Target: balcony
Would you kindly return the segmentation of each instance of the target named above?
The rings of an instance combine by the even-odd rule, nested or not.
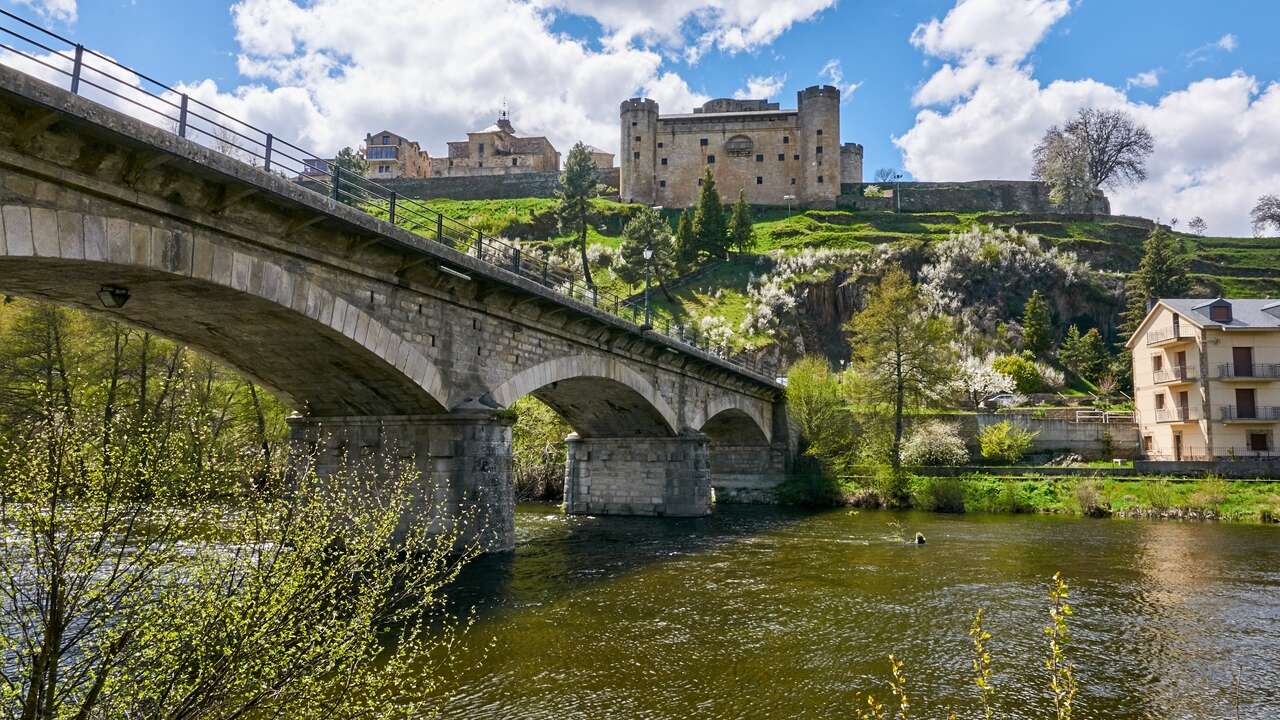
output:
[[[1175,366],[1153,372],[1153,382],[1158,385],[1188,383],[1193,382],[1198,378],[1198,370],[1194,368],[1188,368],[1184,366]]]
[[[1147,333],[1147,346],[1166,346],[1195,341],[1195,337],[1182,331],[1180,327],[1169,327],[1165,328],[1153,329]]]
[[[1201,419],[1201,413],[1198,408],[1186,407],[1164,407],[1155,410],[1155,418],[1157,423],[1175,423],[1196,422]]]
[[[1226,363],[1217,365],[1217,379],[1221,381],[1268,382],[1280,380],[1280,364],[1274,363],[1253,363],[1246,365],[1231,363]]]
[[[1253,423],[1264,422],[1280,422],[1280,407],[1274,406],[1261,406],[1247,407],[1232,405],[1219,406],[1219,417],[1221,421],[1230,423],[1235,422]]]

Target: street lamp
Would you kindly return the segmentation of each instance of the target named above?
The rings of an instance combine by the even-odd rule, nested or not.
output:
[[[791,203],[796,199],[796,195],[788,194],[783,196],[783,199],[787,202],[788,214],[789,218],[791,214]]]
[[[651,260],[653,255],[653,251],[651,246],[644,248],[643,257],[646,262],[646,280],[644,298],[644,308],[645,320],[642,329],[647,330],[651,328],[650,286],[651,284],[652,267]]]

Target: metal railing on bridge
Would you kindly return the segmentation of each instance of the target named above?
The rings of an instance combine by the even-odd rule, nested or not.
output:
[[[772,378],[775,368],[747,355],[733,354],[665,309],[650,303],[647,314],[642,302],[587,284],[581,271],[553,263],[547,252],[488,234],[427,207],[425,203],[408,199],[329,158],[322,158],[270,132],[216,109],[179,88],[172,87],[74,41],[32,23],[8,11],[0,10],[0,63],[69,90],[230,157],[289,180],[435,242],[532,281],[574,301],[580,302],[744,369]]]

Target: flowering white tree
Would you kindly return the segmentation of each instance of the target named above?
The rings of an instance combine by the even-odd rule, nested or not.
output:
[[[976,410],[984,399],[997,393],[1012,393],[1015,388],[1014,381],[1010,376],[996,370],[993,366],[993,355],[982,358],[967,355],[960,364],[953,386],[956,393],[962,395]]]

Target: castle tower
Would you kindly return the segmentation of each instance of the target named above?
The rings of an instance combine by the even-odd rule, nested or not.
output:
[[[841,162],[840,181],[843,185],[847,183],[856,184],[863,182],[863,158],[864,150],[862,145],[855,143],[847,143],[841,146]]]
[[[620,197],[623,202],[638,202],[653,205],[656,199],[655,179],[657,156],[656,152],[659,111],[658,102],[649,99],[633,98],[621,103],[620,110],[621,142],[620,147]]]
[[[840,190],[841,170],[840,119],[840,93],[837,87],[825,85],[807,87],[797,93],[797,106],[799,118],[799,140],[803,177],[800,201],[818,204],[834,204]]]

